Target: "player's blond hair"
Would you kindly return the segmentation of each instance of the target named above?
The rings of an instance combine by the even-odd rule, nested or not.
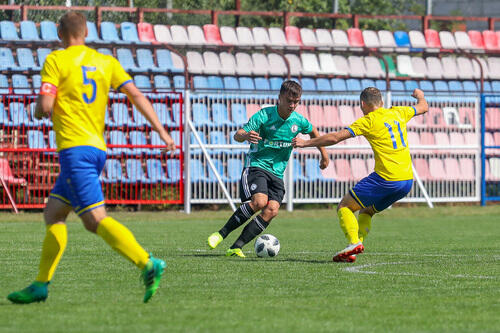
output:
[[[58,29],[62,36],[63,37],[68,37],[70,36],[76,38],[85,37],[86,27],[86,18],[82,13],[73,11],[69,11],[60,18],[59,23]]]
[[[360,100],[364,102],[366,104],[373,106],[378,106],[383,105],[383,103],[382,96],[380,90],[374,87],[368,87],[363,90],[360,96]]]

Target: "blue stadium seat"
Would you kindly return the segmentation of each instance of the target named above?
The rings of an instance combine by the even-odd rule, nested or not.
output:
[[[141,69],[137,67],[135,63],[134,58],[130,49],[120,48],[116,50],[117,54],[117,58],[120,63],[125,70],[128,71],[136,72],[141,71]]]
[[[147,90],[151,90],[151,83],[149,77],[145,75],[135,75],[134,78],[134,82],[137,88],[140,89]]]
[[[212,159],[215,169],[223,182],[227,182],[228,178],[224,170],[224,166],[222,161],[218,159]],[[217,179],[214,173],[211,168],[207,162],[208,176],[207,182],[211,182],[212,183],[217,182]]]
[[[255,87],[259,90],[270,90],[270,84],[269,80],[264,77],[255,77],[254,80]]]
[[[362,79],[361,82],[361,89],[364,89],[370,87],[375,87],[376,85],[374,80],[370,79]]]
[[[182,175],[181,174],[180,161],[175,159],[170,159],[166,161],[167,169],[167,183],[169,184],[176,183],[180,181]]]
[[[463,81],[463,90],[466,92],[475,92],[477,93],[479,91],[478,86],[474,81],[472,81],[466,80],[468,81]],[[491,86],[489,86],[489,90],[490,91],[486,90],[486,83],[490,84],[488,83],[490,82],[484,81],[484,89],[486,92],[490,92],[491,90]]]
[[[49,148],[53,149],[57,149],[56,136],[55,132],[54,130],[50,130],[49,133],[48,138],[49,136]]]
[[[213,103],[211,107],[212,111],[212,118],[215,126],[231,126],[235,125],[229,120],[229,117],[226,105],[222,103]]]
[[[231,112],[232,120],[235,126],[240,127],[247,123],[248,121],[246,110],[246,108],[244,104],[237,103],[233,103],[231,106]]]
[[[174,88],[177,89],[184,89],[185,87],[185,77],[181,75],[175,75],[173,78]]]
[[[385,80],[376,80],[375,83],[375,87],[381,91],[386,91],[387,89],[387,85]]]
[[[207,79],[208,87],[211,89],[215,89],[220,90],[224,89],[222,78],[218,76],[208,76]]]
[[[423,80],[421,81],[420,82],[420,89],[424,91],[425,92],[434,92],[434,86],[432,82],[431,81]]]
[[[144,132],[140,131],[130,131],[129,134],[130,144],[133,145],[147,145],[148,143]],[[151,149],[149,148],[131,148],[132,154],[134,155],[138,155],[151,153]]]
[[[293,163],[293,178],[294,182],[301,181],[306,181],[308,180],[306,176],[304,174],[303,167],[299,160],[296,158],[294,158]]]
[[[485,80],[483,83],[483,91],[486,93],[491,93],[493,92],[492,87],[490,82]],[[478,82],[477,85],[477,90],[479,93],[480,87],[480,82]],[[465,83],[464,85],[464,90],[465,88]]]
[[[232,76],[226,76],[223,78],[224,88],[227,90],[238,90],[240,89],[238,81],[236,77]]]
[[[15,28],[14,22],[10,21],[1,21],[0,24],[0,35],[2,40],[14,41],[18,41],[19,39],[19,35],[18,37],[16,26]]]
[[[331,91],[330,81],[328,79],[324,78],[317,78],[316,81],[316,86],[318,91]]]
[[[124,103],[122,103],[116,102],[111,105],[112,114],[114,122],[113,121],[114,126],[126,126],[133,123],[129,116],[128,106]]]
[[[435,81],[434,82],[434,88],[436,92],[448,92],[449,90],[449,88],[447,82],[442,80],[437,80]]]
[[[127,177],[124,180],[125,183],[135,184],[139,182],[142,183],[147,184],[151,184],[152,182],[151,180],[147,178],[145,174],[143,169],[141,160],[137,159],[127,159],[126,164]]]
[[[311,158],[307,158],[305,161],[305,174],[307,178],[311,181],[326,181],[331,182],[334,180],[332,179],[328,179],[323,176],[319,167],[319,160],[317,159]]]
[[[272,77],[268,80],[270,81],[270,86],[271,90],[275,91],[279,91],[281,87],[283,80],[282,78],[278,77]]]
[[[160,50],[156,50],[156,56],[158,67],[161,70],[165,72],[179,73],[183,73],[184,71],[185,70],[174,67],[173,63],[172,56],[169,50],[163,49],[158,49]]]
[[[331,85],[332,91],[345,92],[347,91],[347,88],[345,80],[340,78],[334,78],[332,79],[331,80]]]
[[[122,168],[120,161],[115,159],[107,159],[105,163],[105,167],[106,175],[103,179],[104,183],[117,183],[122,182],[123,178],[124,179],[123,175]]]
[[[211,131],[209,134],[209,143],[212,144],[219,145],[228,144],[226,137],[226,135],[221,131]],[[213,149],[212,152],[214,154],[230,154],[232,150],[228,149],[224,149],[218,148],[217,149]]]
[[[203,132],[199,131],[198,134],[202,143],[202,144],[206,145],[207,144],[207,140],[206,136]],[[191,131],[190,140],[190,144],[193,145],[197,145],[199,144],[195,137],[194,133],[192,132]],[[191,148],[191,154],[194,155],[198,155],[202,153],[202,152],[201,148]]]
[[[164,72],[164,70],[157,67],[154,63],[154,59],[151,50],[147,49],[137,49],[136,53],[138,66],[141,70],[145,71],[160,72]]]
[[[16,74],[12,75],[12,84],[13,90],[15,94],[32,94],[32,90],[28,80],[27,76],[22,74]]]
[[[164,146],[165,144],[161,139],[159,135],[156,131],[152,131],[154,132],[151,132],[151,145],[160,146]],[[179,146],[181,142],[180,139],[180,134],[178,130],[172,130],[174,131],[170,131],[170,135],[174,141],[177,146]],[[160,155],[164,154],[161,149],[157,148],[153,148],[150,153],[156,155]],[[180,149],[178,147],[174,152],[174,154],[178,154],[180,153]]]
[[[419,88],[418,82],[413,80],[408,80],[403,83],[405,83],[405,87],[406,91],[411,92],[415,91],[413,90]]]
[[[128,141],[123,131],[117,130],[113,130],[109,132],[110,144],[113,145],[128,145]],[[121,148],[108,148],[108,154],[114,156],[124,154],[128,155],[132,155],[132,150],[129,148],[123,148],[119,147]]]
[[[120,26],[121,30],[121,32],[122,40],[128,43],[141,44],[150,44],[147,42],[143,42],[139,40],[138,35],[137,28],[135,24],[136,23],[128,22],[122,22]]]
[[[36,94],[41,86],[41,75],[37,74],[33,75],[32,76],[32,81],[33,89],[35,89]]]
[[[170,91],[171,89],[170,79],[167,76],[163,75],[155,75],[154,78],[154,86],[157,92],[163,92]]]
[[[231,146],[232,145],[244,145],[247,143],[245,142],[239,142],[234,139],[234,135],[236,132],[236,130],[232,131],[231,130],[229,137]],[[231,150],[233,154],[238,155],[246,152],[248,150],[243,148],[242,149],[238,149],[236,148]]]
[[[12,52],[10,48],[1,47],[0,50],[0,70],[17,70],[19,69],[17,65],[15,63],[14,58],[12,54]]]
[[[6,75],[2,74],[0,74],[0,94],[7,94],[10,92],[9,87],[8,79]],[[3,108],[3,103],[2,106]]]
[[[241,90],[255,90],[255,87],[253,79],[249,77],[240,77],[238,78],[239,82],[239,85]]]
[[[196,127],[207,126],[213,126],[214,124],[209,118],[209,113],[205,104],[199,103],[193,103],[192,106],[192,116],[193,122]]]
[[[346,80],[347,90],[349,91],[353,91],[357,92],[361,91],[361,84],[359,80],[357,79],[348,79]]]
[[[117,30],[115,25],[113,22],[103,21],[100,26],[101,30],[101,37],[103,41],[107,43],[110,43],[127,44],[119,38]]]
[[[190,161],[190,170],[191,182],[194,183],[204,182],[207,179],[204,166],[200,160],[191,158]]]
[[[147,120],[143,114],[133,105],[132,107],[133,113],[133,119],[134,121],[132,125],[134,127],[140,127],[149,126],[149,124]]]
[[[197,76],[193,76],[193,85],[194,89],[208,89],[209,87],[207,78],[205,76],[195,75]]]
[[[463,86],[461,82],[460,81],[452,80],[450,81],[448,81],[448,85],[450,92],[454,93],[456,92],[460,93],[464,91]]]
[[[314,79],[310,78],[302,78],[301,83],[303,91],[316,91],[316,85]]]
[[[233,183],[236,183],[240,181],[243,168],[243,164],[242,160],[234,158],[230,158],[227,162],[227,172],[228,180]]]
[[[394,38],[397,46],[400,47],[406,48],[410,48],[410,42],[408,33],[405,31],[395,31],[394,34]]]
[[[20,24],[20,31],[22,40],[27,41],[39,41],[40,39],[35,23],[32,21],[21,21]]]
[[[17,53],[17,57],[18,63],[20,68],[25,69],[35,70],[37,71],[41,70],[41,67],[36,65],[34,59],[31,49],[25,48],[18,48],[16,52]]]
[[[157,114],[160,121],[164,126],[171,127],[176,127],[176,125],[172,120],[166,104],[162,103],[153,103],[153,108]]]
[[[43,65],[47,56],[53,51],[47,48],[38,48],[37,50],[37,54],[38,62],[40,67],[43,67]]]
[[[102,54],[106,55],[110,55],[113,56],[113,54],[111,50],[107,48],[98,48],[97,51]]]
[[[54,22],[50,21],[43,21],[40,23],[41,39],[47,41],[59,41],[59,38],[57,32],[57,28]]]
[[[25,107],[23,103],[15,102],[11,102],[8,106],[9,113],[10,117],[10,125],[15,126],[20,126],[22,125],[27,126],[31,126],[32,124],[28,112]]]
[[[172,119],[174,123],[174,126],[178,127],[180,124],[180,118],[181,110],[180,112],[181,104],[179,103],[173,103],[172,106]]]
[[[164,171],[160,161],[156,159],[148,159],[146,162],[147,172],[148,176],[152,183],[160,183],[160,182],[164,184],[168,181],[167,179],[166,172]]]
[[[394,80],[390,80],[390,85],[391,91],[396,92],[403,92],[405,91],[405,87],[403,82],[402,81]]]
[[[47,149],[47,144],[44,138],[43,132],[39,130],[28,130],[27,133],[28,143],[28,147],[34,149]]]
[[[96,25],[94,22],[88,21],[86,22],[88,33],[87,37],[85,38],[85,42],[88,43],[104,43],[104,41],[103,41],[99,38],[97,30]]]
[[[500,81],[498,81],[494,80],[496,81],[491,81],[492,92],[496,93],[500,92]]]

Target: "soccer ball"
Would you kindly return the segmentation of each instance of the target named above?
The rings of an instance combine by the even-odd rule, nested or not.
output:
[[[269,234],[266,234],[259,236],[255,242],[255,251],[258,257],[273,257],[279,254],[280,247],[280,243],[278,239],[274,236]]]

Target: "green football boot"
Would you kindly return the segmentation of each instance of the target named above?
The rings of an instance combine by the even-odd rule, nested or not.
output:
[[[214,249],[221,243],[223,239],[222,235],[218,232],[214,232],[216,233],[212,233],[208,238],[207,243],[210,248],[210,249]]]
[[[166,268],[166,264],[163,260],[150,256],[150,259],[144,268],[142,274],[142,278],[146,289],[143,301],[147,303],[152,296],[156,293],[158,287],[163,273],[165,268]]]
[[[35,302],[45,301],[48,296],[48,286],[49,282],[40,282],[36,281],[24,289],[12,293],[7,296],[8,300],[14,303],[19,304],[27,304]]]
[[[241,248],[236,248],[234,249],[228,249],[226,252],[226,256],[236,256],[241,258],[245,258],[245,256]]]

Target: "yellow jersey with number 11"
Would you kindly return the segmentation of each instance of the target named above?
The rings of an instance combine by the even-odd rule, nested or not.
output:
[[[393,107],[389,109],[380,108],[357,120],[353,124],[347,128],[353,136],[362,135],[367,139],[373,149],[375,161],[375,172],[384,179],[390,181],[400,181],[413,179],[412,163],[407,139],[406,124],[412,117],[416,115],[416,109],[412,107]]]
[[[52,115],[52,119],[58,151],[72,147],[88,145],[106,151],[106,145],[103,137],[105,122],[105,114],[108,102],[108,94],[111,87],[117,90],[125,84],[132,81],[130,77],[114,57],[102,54],[84,45],[77,45],[61,50],[54,51],[48,55],[43,66],[41,74],[42,87],[40,93],[55,94],[55,103]]]

